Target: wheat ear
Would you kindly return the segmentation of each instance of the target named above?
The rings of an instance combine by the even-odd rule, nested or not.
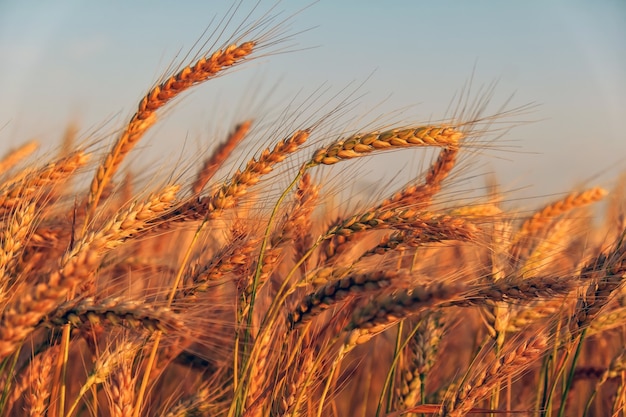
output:
[[[296,259],[301,259],[304,255],[306,251],[311,245],[313,241],[312,232],[312,217],[319,197],[320,185],[313,182],[309,174],[305,173],[298,184],[296,192],[296,202],[293,216],[291,216],[291,222],[287,225],[292,229],[292,233],[294,240],[294,246],[296,254]],[[301,267],[305,268],[306,264]]]
[[[211,195],[189,202],[163,220],[183,220],[216,219],[220,217],[224,210],[235,207],[237,201],[246,195],[250,187],[255,185],[260,181],[262,176],[268,174],[273,171],[275,165],[283,161],[291,154],[297,151],[302,144],[307,140],[310,134],[309,130],[299,130],[277,143],[272,149],[268,148],[264,149],[259,157],[250,159],[242,170],[238,170],[229,180],[225,182]]]
[[[441,225],[442,227],[435,233],[423,233],[419,230],[403,230],[395,232],[390,235],[383,237],[378,245],[362,254],[361,257],[367,257],[375,255],[381,255],[391,251],[402,251],[409,247],[415,248],[430,242],[439,242],[445,240],[454,240],[465,241],[474,237],[476,229],[473,225],[469,225],[461,219],[454,219],[451,226],[447,229],[445,223]]]
[[[239,143],[245,138],[252,125],[252,121],[249,120],[237,125],[224,142],[223,141],[210,157],[206,159],[192,186],[192,190],[194,194],[199,194],[229,156],[236,148]]]
[[[111,374],[109,378],[110,381],[107,388],[110,404],[109,408],[111,417],[132,417],[134,410],[135,394],[134,396],[136,379],[132,372],[132,358],[127,358],[119,365],[118,369]]]
[[[15,149],[10,151],[0,159],[0,175],[6,172],[16,165],[21,161],[26,158],[38,149],[39,145],[37,141],[30,141],[26,143]]]
[[[113,350],[107,350],[101,353],[97,358],[92,369],[85,382],[81,387],[73,403],[67,412],[67,416],[71,416],[85,394],[94,386],[104,383],[111,374],[121,366],[128,366],[128,364],[137,353],[142,344],[132,341],[124,340]]]
[[[402,408],[415,406],[420,400],[424,404],[425,382],[426,378],[435,361],[444,329],[444,324],[442,320],[443,315],[439,312],[435,312],[426,316],[409,342],[405,351],[405,356],[408,363],[402,370],[401,379],[401,385],[399,389],[399,402]]]
[[[306,295],[293,311],[289,313],[288,320],[291,328],[299,327],[306,323],[314,317],[320,314],[327,309],[351,296],[371,293],[375,293],[389,286],[393,280],[406,280],[411,274],[407,271],[378,271],[369,273],[353,274],[339,280],[329,282],[313,293]]]
[[[613,255],[611,259],[604,264],[603,268],[599,270],[600,276],[591,282],[587,288],[584,295],[581,295],[578,299],[574,314],[570,323],[570,331],[573,337],[586,328],[598,315],[610,300],[610,295],[623,284],[626,273],[624,254],[620,255]]]
[[[423,209],[429,206],[433,196],[438,193],[441,188],[443,182],[454,168],[459,150],[458,147],[449,147],[441,150],[437,159],[429,169],[427,173],[423,184],[412,184],[408,186],[388,199],[384,200],[376,206],[375,210],[385,210],[404,207],[410,207],[416,209]]]
[[[456,282],[437,282],[420,286],[409,290],[399,290],[389,295],[376,297],[370,302],[357,310],[347,328],[348,334],[345,345],[351,348],[355,345],[366,342],[401,319],[423,311],[427,307],[448,307],[455,306],[462,307],[481,306],[500,301],[527,301],[567,294],[578,284],[570,279],[547,277],[535,277],[526,279],[502,279],[495,283],[483,284],[473,287],[468,284]]]
[[[25,339],[42,319],[59,305],[60,300],[79,284],[84,287],[90,287],[93,278],[93,274],[105,252],[120,245],[131,236],[146,227],[162,212],[169,209],[175,201],[175,194],[178,190],[179,186],[168,186],[159,194],[153,196],[143,203],[136,203],[109,221],[98,231],[89,233],[61,258],[59,269],[49,274],[46,281],[24,289],[13,297],[4,309],[0,318],[0,360],[13,352],[21,341]]]
[[[205,203],[209,212],[209,217],[215,217],[222,210],[234,207],[236,201],[247,193],[247,189],[260,181],[260,177],[271,172],[274,166],[284,160],[291,154],[297,151],[299,147],[308,139],[310,133],[306,130],[300,130],[276,144],[272,150],[266,149],[263,151],[258,159],[254,158],[248,162],[245,168],[241,171],[237,171],[227,183],[223,184],[221,188],[208,199]]]
[[[345,160],[361,157],[379,150],[385,150],[416,146],[456,147],[464,135],[453,127],[439,126],[427,126],[415,128],[396,129],[379,132],[373,132],[365,134],[356,134],[345,139],[340,140],[326,147],[316,151],[310,162],[311,165],[330,165]]]
[[[24,405],[31,415],[44,416],[47,408],[47,404],[50,394],[49,388],[53,361],[58,353],[58,346],[54,346],[32,358],[27,368],[22,371],[13,389],[12,395],[5,407],[5,411],[10,411],[13,405],[24,393]]]
[[[140,102],[137,110],[128,123],[113,147],[97,170],[91,184],[89,196],[86,222],[90,220],[94,213],[102,193],[107,184],[113,176],[124,158],[132,149],[145,133],[156,121],[156,116],[155,112],[181,93],[193,86],[199,84],[212,78],[225,69],[239,63],[247,56],[251,54],[256,44],[252,41],[238,44],[232,44],[221,50],[214,52],[211,56],[202,58],[193,65],[186,67],[160,84],[152,88]]]
[[[417,287],[410,290],[401,290],[388,295],[376,297],[368,303],[355,311],[351,320],[346,328],[347,334],[344,343],[344,350],[350,350],[355,346],[366,342],[379,333],[385,330],[402,318],[421,311],[427,307],[432,307],[456,298],[461,300],[462,294],[466,293],[468,289],[467,285],[457,282],[444,283],[438,282]]]
[[[620,307],[615,309],[607,311],[603,311],[593,320],[591,322],[588,329],[587,335],[590,336],[622,326],[626,321],[626,307]]]
[[[0,304],[5,299],[7,288],[13,284],[16,280],[15,275],[12,273],[18,257],[21,252],[34,223],[35,217],[35,203],[31,202],[23,206],[18,206],[10,213],[10,217],[0,230]]]
[[[448,240],[469,240],[474,239],[478,230],[477,227],[463,219],[454,217],[409,209],[397,209],[366,212],[352,216],[340,221],[323,235],[325,256],[331,257],[340,251],[358,233],[369,230],[390,228],[395,229],[407,229],[412,234],[420,236],[415,239],[424,242],[428,242]]]
[[[485,369],[474,376],[462,386],[455,396],[447,401],[444,405],[440,415],[450,417],[459,417],[464,416],[470,412],[476,402],[491,394],[492,388],[503,378],[511,373],[518,373],[522,371],[540,357],[547,350],[547,338],[542,335],[538,335],[529,342],[525,342],[508,352],[495,359],[495,362]]]
[[[310,233],[311,222],[310,218],[315,206],[319,191],[319,187],[311,183],[310,174],[304,173],[300,179],[294,197],[294,201],[291,207],[285,215],[270,237],[270,241],[264,253],[257,284],[256,291],[258,292],[272,275],[280,264],[284,257],[285,247],[291,243],[295,250],[295,259],[299,259],[299,254],[303,255],[310,244],[312,240]],[[252,290],[252,283],[249,283],[246,290],[249,295]]]
[[[218,283],[231,273],[235,281],[236,286],[241,292],[248,284],[248,280],[242,275],[246,265],[250,264],[252,260],[252,254],[258,247],[259,239],[249,235],[248,233],[234,230],[231,236],[229,243],[223,247],[204,265],[197,265],[192,268],[186,276],[183,288],[179,289],[175,297],[176,300],[188,299],[195,296],[199,292],[206,292],[216,283]]]
[[[310,374],[314,372],[313,367],[315,363],[314,357],[315,351],[313,347],[309,347],[308,349],[303,351],[299,358],[297,358],[296,366],[290,367],[285,376],[282,387],[278,393],[274,398],[273,411],[275,415],[282,417],[296,417],[300,416],[299,404],[306,400],[311,380]]]
[[[570,194],[563,199],[550,204],[546,206],[542,209],[535,213],[523,223],[520,229],[520,233],[528,235],[544,228],[552,219],[573,209],[587,205],[602,199],[608,192],[604,189],[599,187],[595,187],[582,192],[575,192]]]
[[[247,391],[246,407],[255,410],[252,415],[259,416],[263,416],[262,407],[265,385],[270,382],[271,376],[272,366],[270,366],[271,349],[275,338],[274,332],[270,331],[261,333],[260,338],[256,339],[254,344],[259,344],[259,353],[251,367],[248,379],[249,379]]]
[[[89,159],[89,154],[79,151],[71,155],[49,164],[42,168],[6,185],[0,186],[0,215],[16,205],[21,204],[27,199],[31,199],[35,196],[42,196],[46,187],[57,185],[68,178],[78,169],[86,164]]]
[[[124,323],[131,328],[140,328],[152,331],[174,332],[184,329],[183,321],[176,314],[166,307],[159,308],[140,302],[116,298],[110,298],[102,300],[98,300],[88,297],[75,304],[74,302],[69,308],[60,307],[55,313],[50,315],[42,324],[49,326],[62,326],[69,323],[77,327],[83,326],[86,322],[95,325],[107,323],[113,327]]]
[[[574,209],[588,205],[601,200],[608,192],[604,189],[599,187],[595,187],[582,192],[575,192],[570,194],[563,199],[547,205],[542,209],[536,212],[530,217],[523,222],[518,232],[514,237],[512,241],[510,252],[514,259],[518,259],[524,250],[528,242],[533,236],[537,236],[546,230],[556,217],[560,216]]]
[[[512,311],[509,318],[506,331],[509,332],[518,332],[525,328],[534,324],[538,324],[542,322],[542,319],[552,316],[562,311],[566,305],[563,299],[556,299],[552,300],[539,300],[526,306],[522,309]]]

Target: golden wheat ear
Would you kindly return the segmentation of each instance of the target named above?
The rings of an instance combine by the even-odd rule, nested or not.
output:
[[[40,201],[45,200],[46,190],[49,191],[52,186],[59,186],[65,181],[73,175],[89,161],[90,155],[82,151],[77,151],[68,156],[61,158],[56,161],[52,162],[37,170],[9,181],[8,183],[0,185],[0,215],[3,215],[13,207],[26,201],[36,199]]]
[[[135,234],[145,228],[164,211],[169,210],[176,201],[175,195],[180,186],[167,186],[159,193],[151,196],[144,202],[138,202],[123,210],[107,222],[98,230],[88,234],[63,255],[58,268],[49,274],[44,274],[36,285],[26,286],[17,294],[13,295],[5,307],[0,318],[0,358],[5,358],[19,348],[20,343],[31,333],[44,317],[58,307],[64,297],[78,286],[87,292],[92,290],[96,270],[106,252],[121,245]]]
[[[39,146],[38,142],[34,141],[30,141],[5,154],[0,160],[0,175],[2,175],[8,171],[37,150]]]
[[[338,141],[324,148],[317,150],[311,160],[309,165],[316,165],[320,164],[331,165],[346,160],[361,157],[376,151],[387,150],[416,146],[421,147],[425,146],[446,147],[457,147],[464,134],[452,127],[440,126],[428,126],[415,128],[396,129],[380,132],[373,132],[365,134],[358,134]]]
[[[156,121],[156,111],[163,107],[174,98],[186,90],[210,79],[226,69],[239,63],[254,50],[256,42],[250,41],[239,44],[232,44],[223,49],[218,50],[208,57],[203,57],[193,65],[184,68],[159,85],[152,88],[140,102],[137,110],[130,120],[111,150],[97,170],[96,176],[93,178],[90,189],[87,214],[89,220],[93,215],[105,186],[115,173],[124,158],[132,149],[145,133]]]
[[[528,251],[528,246],[532,244],[532,238],[538,236],[548,228],[554,221],[558,217],[577,208],[583,207],[601,200],[607,195],[607,191],[600,187],[594,187],[584,191],[571,193],[562,199],[547,205],[543,208],[535,213],[529,218],[525,219],[516,235],[513,238],[510,250],[511,255],[514,259],[518,259],[521,255]]]
[[[530,366],[545,353],[548,347],[548,339],[544,334],[539,334],[534,338],[510,349],[494,361],[489,368],[482,370],[471,376],[461,387],[442,407],[442,416],[457,417],[461,417],[467,415],[472,409],[477,401],[489,395],[491,390],[499,381],[505,378],[510,373],[520,373],[526,368]]]
[[[445,148],[441,150],[436,161],[432,165],[427,172],[424,183],[419,185],[411,184],[389,198],[384,200],[376,206],[375,210],[386,210],[394,208],[409,207],[417,209],[426,209],[430,204],[432,199],[440,190],[443,183],[455,166],[459,150],[457,146]]]
[[[92,220],[104,190],[126,156],[135,146],[148,130],[156,123],[158,111],[163,108],[186,91],[216,77],[249,59],[257,52],[284,42],[288,37],[284,37],[281,28],[285,21],[274,26],[275,17],[266,15],[256,22],[242,24],[234,35],[215,51],[206,53],[194,63],[186,66],[152,87],[139,102],[135,112],[121,132],[115,143],[97,169],[89,190],[85,224]],[[233,135],[231,142],[245,135],[245,122],[242,126],[238,135]],[[226,27],[231,16],[222,22]],[[204,180],[200,179],[198,185]]]
[[[92,417],[191,416],[259,417],[364,416],[514,414],[523,409],[539,417],[620,415],[626,405],[626,289],[625,179],[612,194],[605,226],[596,228],[590,206],[606,195],[601,187],[573,192],[521,218],[513,196],[500,192],[495,185],[475,186],[471,156],[496,149],[493,134],[504,134],[528,105],[486,115],[486,103],[494,94],[491,86],[472,103],[464,91],[449,121],[378,125],[379,130],[354,130],[351,101],[356,92],[347,90],[325,102],[321,87],[300,105],[289,102],[282,110],[270,105],[235,126],[211,126],[211,130],[231,129],[196,170],[193,158],[181,157],[173,167],[160,166],[154,176],[144,173],[118,181],[124,163],[150,129],[179,101],[197,87],[261,57],[284,51],[285,34],[273,7],[256,20],[258,5],[241,22],[237,21],[246,0],[238,0],[211,34],[142,93],[139,101],[105,149],[95,136],[87,146],[75,142],[75,128],[70,124],[60,147],[41,163],[30,156],[37,146],[31,142],[0,157],[0,416]],[[428,153],[417,178],[390,181],[390,194],[380,186],[375,196],[349,192],[356,183],[381,177],[361,174],[373,168],[371,157],[390,152]],[[82,178],[92,154],[85,150],[103,149],[89,178]],[[224,122],[213,112],[206,124]],[[240,166],[225,172],[235,155]],[[169,149],[183,149],[171,141]]]
[[[194,194],[199,194],[213,177],[220,167],[227,159],[247,135],[252,125],[252,120],[248,120],[237,125],[224,142],[223,141],[210,157],[206,159],[192,186],[192,190]]]

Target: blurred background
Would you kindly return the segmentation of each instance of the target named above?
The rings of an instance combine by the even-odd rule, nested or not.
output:
[[[455,100],[471,78],[470,102],[496,82],[487,114],[494,113],[508,100],[507,109],[533,104],[532,111],[512,118],[508,126],[516,126],[499,141],[480,152],[479,172],[494,171],[505,189],[517,189],[520,196],[537,196],[565,191],[582,184],[610,186],[618,174],[626,170],[626,138],[623,133],[626,116],[626,3],[622,0],[591,2],[570,0],[511,2],[479,1],[444,1],[438,2],[345,0],[242,2],[234,12],[232,1],[118,1],[96,2],[66,1],[47,2],[0,0],[0,155],[32,138],[43,143],[42,154],[58,147],[65,128],[72,122],[80,128],[79,139],[100,138],[104,150],[116,138],[112,133],[123,126],[143,94],[171,68],[187,62],[186,53],[206,52],[197,42],[224,42],[242,22],[252,22],[268,13],[278,15],[275,22],[289,39],[266,50],[266,54],[229,74],[193,90],[171,109],[132,157],[148,165],[164,157],[174,161],[188,154],[199,160],[198,153],[209,151],[238,121],[287,108],[292,101],[310,103],[309,111],[321,114],[341,102],[348,130],[393,123],[420,123],[452,116]],[[377,165],[417,173],[421,156],[396,154],[376,161]],[[213,28],[226,26],[223,36],[211,35]],[[338,122],[327,131],[342,132]],[[227,26],[221,18],[233,15]]]

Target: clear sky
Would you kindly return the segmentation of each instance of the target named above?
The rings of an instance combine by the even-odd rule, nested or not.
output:
[[[502,141],[503,152],[488,152],[483,160],[509,188],[528,186],[537,194],[565,190],[604,172],[597,182],[610,186],[609,178],[626,169],[626,138],[623,133],[626,114],[626,4],[623,0],[585,1],[434,1],[324,0],[315,3],[283,0],[274,7],[286,17],[310,4],[291,19],[286,32],[294,36],[284,45],[292,52],[264,57],[196,90],[169,113],[166,122],[145,144],[151,157],[172,149],[172,144],[187,139],[210,145],[214,132],[227,132],[231,123],[251,116],[270,91],[271,105],[282,106],[297,94],[306,96],[324,84],[328,98],[351,83],[360,84],[355,112],[373,108],[372,117],[412,106],[402,117],[417,122],[443,118],[448,104],[472,74],[474,87],[498,80],[493,105],[494,112],[509,95],[516,93],[510,107],[532,103],[541,105],[524,119],[537,121],[514,129]],[[77,121],[85,133],[107,122],[105,132],[121,127],[151,83],[166,71],[170,62],[181,62],[177,54],[191,49],[215,16],[222,17],[231,5],[231,1],[58,1],[52,2],[0,0],[0,154],[32,137],[56,146],[67,122]],[[256,2],[245,1],[233,21],[241,21]],[[273,1],[263,0],[254,15],[273,7]],[[361,120],[366,127],[368,115]]]

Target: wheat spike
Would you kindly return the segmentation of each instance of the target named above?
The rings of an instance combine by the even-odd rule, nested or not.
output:
[[[34,141],[30,141],[26,143],[15,149],[10,151],[6,154],[0,160],[0,176],[6,172],[37,150],[39,146],[38,142]]]
[[[35,198],[41,199],[45,194],[46,187],[57,186],[73,174],[88,162],[90,156],[82,151],[78,151],[66,157],[51,163],[40,169],[10,183],[0,187],[0,215],[4,215],[5,212],[18,204],[22,204],[27,200]]]
[[[356,158],[367,155],[374,151],[416,146],[456,147],[464,134],[452,127],[440,126],[427,126],[414,128],[388,130],[381,132],[373,132],[365,134],[357,134],[336,142],[327,147],[317,150],[310,161],[310,165],[330,165],[345,160]]]
[[[221,50],[214,52],[211,56],[202,58],[193,65],[186,67],[160,84],[152,88],[140,102],[137,109],[113,147],[97,170],[91,184],[88,202],[87,221],[92,217],[99,202],[102,192],[117,170],[123,159],[156,121],[156,116],[155,112],[181,93],[193,86],[199,84],[212,78],[225,69],[239,63],[254,50],[255,42],[250,41],[238,45],[232,44]]]
[[[175,194],[178,190],[179,186],[168,186],[159,194],[154,195],[144,203],[135,204],[109,221],[98,231],[89,233],[68,252],[61,259],[59,268],[47,276],[46,280],[36,285],[25,288],[11,299],[3,311],[0,321],[0,358],[4,358],[17,348],[17,344],[30,334],[43,317],[54,310],[69,291],[79,284],[83,287],[89,288],[93,279],[93,272],[100,262],[104,252],[120,245],[131,236],[146,227],[161,213],[170,208],[175,201]]]
[[[357,274],[351,274],[339,280],[329,282],[313,293],[307,295],[289,315],[290,328],[299,327],[335,304],[346,299],[347,297],[362,294],[375,293],[390,285],[393,280],[405,280],[410,274],[406,271],[377,271],[377,272]]]
[[[210,180],[211,180],[220,167],[226,160],[229,156],[236,148],[239,143],[245,138],[252,125],[252,121],[248,120],[236,126],[233,132],[228,137],[214,152],[210,157],[206,159],[202,168],[198,174],[194,183],[193,182],[192,190],[195,194],[199,194]]]
[[[531,364],[547,350],[547,338],[543,335],[539,335],[530,341],[521,344],[498,358],[485,369],[479,372],[460,388],[454,397],[448,400],[441,411],[440,415],[450,417],[459,417],[467,415],[471,410],[476,402],[490,394],[491,389],[498,381],[506,376],[510,373],[518,373]]]

